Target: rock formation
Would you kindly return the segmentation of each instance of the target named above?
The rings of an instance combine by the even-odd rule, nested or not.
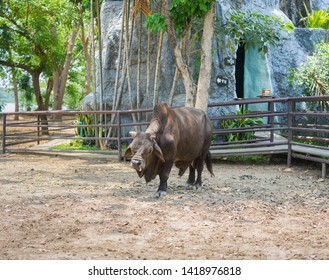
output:
[[[209,102],[227,101],[238,97],[237,88],[244,89],[240,97],[251,98],[259,96],[263,87],[271,89],[271,94],[276,97],[291,96],[296,94],[287,84],[287,73],[290,68],[295,67],[304,61],[308,55],[312,54],[315,44],[325,39],[328,34],[327,30],[300,28],[300,14],[305,14],[305,4],[309,10],[316,9],[327,9],[329,5],[329,0],[241,0],[237,1],[223,0],[216,0],[216,14],[224,21],[228,12],[232,9],[252,10],[264,14],[277,16],[286,21],[291,21],[296,27],[293,33],[287,34],[282,32],[280,44],[276,47],[270,47],[268,55],[260,55],[257,51],[249,50],[245,52],[236,46],[237,54],[231,55],[227,49],[221,47],[214,41],[213,70],[213,75],[209,97]],[[104,100],[108,109],[112,108],[115,79],[117,66],[119,43],[122,15],[122,1],[115,1],[105,0],[102,7],[103,53],[103,74]],[[168,41],[164,35],[161,60],[159,95],[159,101],[167,101],[170,92],[175,71],[175,67]],[[123,97],[120,108],[125,109],[136,106],[137,52],[137,32],[135,27],[132,41],[130,73],[132,105],[128,97],[128,89],[125,83]],[[146,102],[146,58],[147,48],[145,43],[142,48],[140,92],[141,97],[141,107],[151,107],[153,102]],[[152,100],[154,80],[156,54],[157,48],[157,34],[152,36],[151,49],[151,65],[150,100]],[[174,105],[183,105],[185,100],[183,83],[179,80],[175,92]],[[92,96],[87,96],[84,101],[85,108],[92,108],[93,100]],[[143,42],[147,42],[147,34],[144,27]],[[99,93],[99,81],[96,88]],[[238,60],[244,57],[244,62]]]

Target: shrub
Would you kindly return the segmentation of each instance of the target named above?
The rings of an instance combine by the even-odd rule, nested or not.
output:
[[[314,10],[312,13],[312,14],[308,11],[307,6],[304,4],[306,10],[307,16],[301,19],[303,21],[306,28],[320,28],[329,29],[329,9],[325,10]]]
[[[299,66],[299,67],[294,69],[290,69],[290,72],[288,76],[288,81],[291,86],[295,86],[302,89],[302,95],[307,96],[320,96],[329,94],[329,42],[323,42],[316,45],[316,48],[312,56],[308,57],[306,61]],[[329,107],[328,102],[325,102],[322,106],[328,109]]]
[[[240,115],[248,113],[251,113],[251,111],[243,111],[241,107],[240,108],[236,113],[237,117],[236,118],[230,119],[225,119],[220,121],[221,127],[224,129],[237,129],[250,127],[261,124],[263,123],[261,119],[261,118],[252,117],[254,118],[245,117],[238,117]],[[230,142],[235,141],[248,140],[252,140],[254,137],[255,132],[251,131],[247,131],[245,132],[229,133],[225,134],[226,141]]]
[[[86,127],[82,125],[91,125],[95,124],[94,116],[93,115],[83,114],[79,114],[77,117],[76,124],[81,125],[80,127],[76,127],[75,132],[77,136],[84,137],[94,137],[96,136],[95,127],[93,126],[88,126]],[[94,140],[83,140],[83,145],[94,146],[95,146],[96,141]]]

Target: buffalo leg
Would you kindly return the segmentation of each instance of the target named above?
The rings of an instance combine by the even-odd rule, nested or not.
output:
[[[194,184],[195,180],[195,169],[192,164],[190,164],[189,169],[189,173],[188,180],[186,182],[186,189],[190,186]]]
[[[158,188],[157,195],[159,197],[165,196],[166,195],[167,185],[167,181],[169,177],[170,172],[173,165],[173,161],[166,161],[163,166],[159,174],[160,180],[160,184]]]
[[[195,162],[197,173],[197,178],[195,182],[196,189],[198,189],[202,187],[202,173],[204,166],[204,159],[201,157],[199,157]]]

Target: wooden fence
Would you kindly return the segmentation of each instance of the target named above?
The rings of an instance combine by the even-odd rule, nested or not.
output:
[[[326,172],[325,168],[329,161],[329,114],[328,110],[329,96],[319,97],[266,98],[244,99],[239,99],[228,102],[213,103],[209,105],[209,114],[214,126],[211,149],[212,157],[219,157],[233,155],[264,154],[274,154],[278,153],[287,154],[287,165],[291,166],[293,158],[300,158],[322,163],[322,174]],[[152,109],[142,109],[140,110],[112,111],[44,111],[11,113],[2,113],[2,153],[12,152],[55,153],[65,153],[76,154],[87,153],[95,156],[99,155],[122,160],[124,149],[131,139],[128,133],[131,130],[145,130],[151,117]],[[49,143],[60,142],[73,140],[96,145],[98,149],[85,151],[69,149],[62,149],[56,150],[49,148]],[[252,110],[253,106],[261,105],[262,110]],[[16,115],[20,120],[14,120]]]

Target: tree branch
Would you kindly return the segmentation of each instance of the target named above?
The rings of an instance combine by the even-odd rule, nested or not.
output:
[[[9,17],[5,14],[0,12],[0,17],[1,17],[7,20],[14,26],[18,29],[11,28],[7,25],[12,31],[17,33],[26,38],[29,40],[33,40],[32,39],[30,35],[24,28],[17,24],[17,22],[13,19]]]
[[[30,73],[34,70],[33,69],[24,64],[18,63],[7,61],[0,60],[0,65],[6,66],[9,67],[19,68],[25,70]]]
[[[170,14],[168,0],[163,0],[163,10],[165,14],[165,21],[167,29],[166,31],[167,31],[168,36],[170,45],[173,51],[176,47],[177,45],[177,39],[174,28],[174,23],[172,18]]]

